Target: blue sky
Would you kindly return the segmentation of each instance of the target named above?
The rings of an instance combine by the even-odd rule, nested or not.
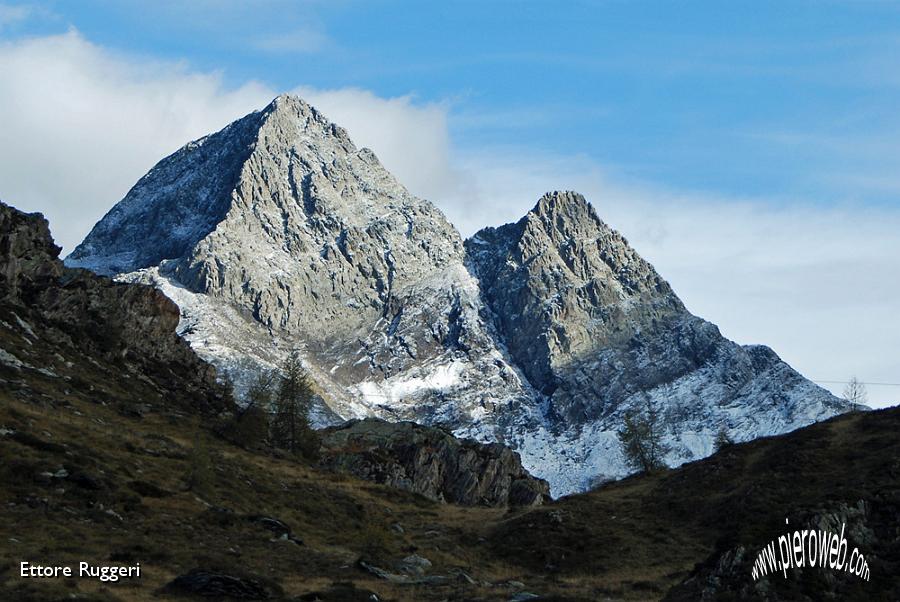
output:
[[[369,146],[414,193],[434,201],[464,233],[519,218],[545,190],[571,188],[585,193],[605,220],[617,228],[661,271],[693,312],[717,323],[726,335],[742,343],[767,343],[807,376],[816,379],[900,383],[900,79],[900,2],[447,2],[129,1],[0,2],[0,199],[26,209],[44,211],[66,252],[160,157],[289,91],[300,93],[348,130],[357,143]],[[871,386],[869,396],[877,406],[900,401],[900,387]]]
[[[356,87],[387,97],[413,94],[418,101],[450,103],[452,139],[462,146],[524,145],[547,151],[589,155],[623,177],[651,181],[673,187],[782,198],[796,196],[822,203],[848,201],[894,203],[900,183],[886,177],[900,168],[900,160],[883,146],[894,148],[900,122],[900,3],[884,2],[339,2],[136,2],[84,1],[44,3],[46,17],[27,20],[6,33],[13,35],[48,33],[74,26],[90,41],[119,51],[183,62],[198,70],[221,70],[227,86],[257,79],[277,89]],[[844,139],[855,141],[853,150],[832,142]]]

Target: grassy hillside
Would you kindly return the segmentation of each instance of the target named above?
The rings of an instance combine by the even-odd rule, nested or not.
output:
[[[817,600],[834,593],[841,600],[900,600],[900,408],[881,411],[849,414],[784,435],[732,446],[709,458],[654,475],[632,477],[585,495],[573,496],[523,516],[502,521],[490,537],[492,551],[514,565],[563,580],[596,583],[597,590],[616,597],[645,588],[648,600],[663,597],[678,581],[689,581],[668,594],[672,600],[699,600],[706,589],[709,600],[745,599]],[[795,528],[826,524],[838,530],[845,521],[850,541],[870,560],[872,579],[868,582],[815,567],[790,573],[786,581],[780,574],[755,585],[750,575],[752,563],[761,546],[787,531],[785,519]]]
[[[296,460],[250,453],[210,435],[197,418],[168,412],[151,413],[138,420],[76,394],[56,391],[50,381],[39,401],[0,393],[0,425],[9,433],[0,438],[0,513],[0,600],[46,600],[66,598],[70,593],[89,593],[99,600],[152,600],[156,591],[181,573],[203,566],[272,583],[271,592],[294,595],[329,589],[334,582],[354,582],[356,587],[377,592],[382,599],[414,600],[469,599],[486,588],[486,599],[504,599],[509,590],[471,586],[465,578],[453,575],[456,568],[481,581],[523,580],[526,570],[507,571],[503,564],[482,564],[478,540],[485,527],[503,517],[504,510],[448,507],[411,494],[318,471]],[[115,560],[122,564],[141,562],[142,579],[110,585],[88,580],[23,580],[18,577],[18,561],[64,564]],[[357,567],[359,559],[387,568],[415,551],[435,563],[431,573],[452,576],[447,586],[393,585]],[[256,517],[276,518],[290,527],[293,539],[283,540]],[[325,599],[347,599],[343,594]]]
[[[900,409],[846,415],[785,435],[729,447],[712,457],[672,470],[628,479],[535,508],[515,509],[450,506],[407,492],[337,474],[283,453],[244,449],[217,435],[235,409],[227,389],[216,383],[214,369],[198,359],[175,333],[179,310],[151,288],[119,284],[61,266],[44,219],[0,207],[0,601],[199,599],[190,592],[232,594],[230,598],[283,600],[508,601],[539,595],[541,600],[899,600],[900,591]],[[872,576],[868,581],[826,569],[803,569],[753,582],[749,570],[760,547],[784,532],[786,518],[793,527],[846,525],[848,540],[865,554]],[[111,583],[87,578],[33,579],[19,576],[22,561],[43,565],[141,565],[141,577]]]
[[[900,477],[900,409],[846,416],[789,435],[736,446],[709,459],[656,475],[631,478],[586,495],[573,496],[530,511],[459,507],[439,504],[411,494],[321,471],[294,459],[246,451],[210,434],[209,421],[174,410],[151,411],[139,418],[104,400],[133,394],[124,388],[79,390],[58,379],[35,373],[20,381],[28,386],[0,391],[0,483],[0,598],[7,600],[52,600],[83,593],[99,600],[150,600],[171,579],[197,567],[257,578],[278,599],[331,590],[343,582],[378,595],[381,600],[508,600],[520,589],[564,599],[658,599],[694,573],[702,582],[706,565],[739,545],[751,552],[782,532],[785,516],[794,524],[822,514],[843,515],[853,532],[870,561],[873,580],[827,583],[825,571],[808,571],[802,581],[769,578],[772,592],[784,600],[836,588],[842,599],[898,599],[896,576],[900,568],[896,515]],[[81,561],[141,562],[142,579],[109,584],[84,579],[23,581],[16,572],[20,560],[63,564]],[[427,575],[446,577],[441,583],[393,584],[360,568],[359,560],[393,571],[402,558],[415,552],[434,563]],[[748,564],[726,575],[736,596],[754,599]],[[259,515],[285,522],[302,545],[269,530]],[[321,597],[327,600],[355,599],[347,588]],[[699,599],[692,590],[676,599]]]

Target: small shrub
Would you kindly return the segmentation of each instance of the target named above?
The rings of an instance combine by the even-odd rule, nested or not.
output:
[[[188,456],[189,470],[187,477],[187,483],[188,489],[202,498],[209,498],[212,492],[214,483],[213,461],[207,444],[203,436],[199,434],[195,438],[193,446]]]
[[[734,445],[734,441],[728,433],[727,429],[723,425],[719,430],[713,443],[714,449],[717,452]]]

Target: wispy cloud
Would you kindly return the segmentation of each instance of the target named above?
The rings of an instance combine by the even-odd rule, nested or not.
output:
[[[24,22],[30,17],[33,12],[31,7],[23,5],[16,5],[0,4],[0,31],[8,27]]]
[[[157,161],[190,140],[220,128],[239,116],[263,105],[275,95],[273,91],[252,81],[234,89],[224,87],[220,74],[188,71],[182,64],[162,63],[120,56],[91,43],[75,30],[64,34],[0,43],[0,199],[25,209],[46,212],[59,242],[69,251],[100,217]]]
[[[68,252],[85,236],[90,228],[153,164],[187,142],[224,127],[229,122],[266,105],[280,91],[252,81],[235,88],[225,86],[221,73],[192,71],[180,63],[161,62],[121,55],[87,41],[78,31],[0,43],[0,199],[29,210],[46,212],[58,241]],[[383,98],[365,90],[349,88],[330,90],[298,87],[297,91],[351,131],[357,144],[373,147],[385,163],[412,189],[433,191],[449,189],[455,176],[452,172],[446,110],[442,104],[419,104],[410,96]]]
[[[260,50],[275,53],[308,54],[320,52],[327,49],[333,45],[332,41],[324,32],[310,28],[300,28],[289,32],[273,34],[258,38],[255,42],[255,47]]]

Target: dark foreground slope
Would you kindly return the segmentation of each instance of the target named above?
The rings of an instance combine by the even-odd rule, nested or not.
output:
[[[62,600],[75,593],[91,600],[207,599],[161,590],[177,577],[201,568],[256,584],[268,599],[285,600],[319,592],[324,600],[368,600],[371,592],[381,600],[509,600],[523,590],[543,595],[545,600],[660,599],[711,599],[841,599],[898,600],[898,433],[900,410],[849,415],[781,437],[744,444],[700,462],[656,476],[632,478],[590,494],[575,496],[531,510],[453,506],[387,487],[329,473],[293,460],[243,450],[207,433],[200,419],[150,411],[142,419],[96,403],[85,390],[56,390],[35,378],[29,395],[0,394],[0,600]],[[800,578],[769,577],[758,591],[750,578],[749,558],[763,543],[783,532],[785,516],[798,526],[822,516],[847,522],[848,539],[867,556],[872,580],[834,579],[830,571],[810,569]],[[128,565],[141,562],[142,578],[108,585],[92,579],[24,580],[16,572],[21,561],[76,565],[80,561]],[[419,574],[402,561],[414,553],[432,563]],[[741,548],[745,561],[731,562]]]
[[[565,581],[596,582],[599,592],[615,596],[643,588],[648,599],[697,600],[763,599],[768,600],[900,600],[900,407],[876,412],[849,414],[784,435],[732,446],[704,460],[655,475],[628,478],[591,493],[571,497],[522,516],[503,521],[490,536],[491,551],[524,570],[543,573]],[[760,547],[786,532],[806,528],[839,530],[845,522],[850,549],[857,546],[870,565],[870,581],[828,569],[810,568],[753,582],[750,571]]]
[[[166,297],[151,287],[118,284],[85,271],[62,267],[44,219],[1,205],[0,210],[0,544],[0,600],[132,600],[200,598],[281,599],[371,600],[374,591],[381,600],[504,599],[523,587],[506,583],[523,575],[477,561],[478,533],[506,512],[505,508],[462,508],[438,503],[414,494],[327,472],[293,458],[239,448],[216,434],[226,432],[233,404],[209,365],[199,360],[175,332],[179,310]],[[504,502],[519,481],[530,479],[507,450],[436,439],[424,428],[426,444],[414,454],[422,470],[454,460],[460,479],[472,479],[472,486],[453,490],[491,493],[490,504]],[[111,565],[142,566],[141,578],[110,583],[88,578],[21,578],[21,562],[47,566]],[[484,474],[462,471],[462,453],[437,459],[437,452],[457,446],[474,466],[484,464]],[[391,461],[392,449],[367,450],[367,456]],[[352,450],[340,445],[341,458],[355,466]],[[542,498],[547,484],[532,480]],[[516,473],[512,482],[497,471]],[[323,453],[323,462],[337,452],[329,449]]]
[[[176,334],[180,309],[158,290],[148,286],[116,283],[86,270],[66,268],[58,257],[60,249],[53,243],[46,220],[39,214],[25,214],[0,202],[0,384],[14,394],[26,394],[28,377],[40,377],[64,390],[78,387],[89,390],[96,402],[121,404],[127,398],[132,404],[119,410],[140,413],[147,403],[211,414],[231,408],[232,401],[224,387],[216,384],[216,370],[195,355],[186,342]],[[129,395],[116,395],[127,390]]]
[[[172,313],[152,289],[122,286],[81,272],[61,271],[42,219],[4,209],[0,253],[3,257],[0,374],[0,601],[196,599],[487,601],[525,600],[528,592],[547,600],[844,599],[899,600],[900,410],[850,414],[786,435],[734,446],[705,460],[655,475],[630,478],[595,491],[533,508],[467,507],[439,503],[412,493],[334,473],[288,457],[240,448],[217,436],[230,403],[212,375],[175,336]],[[794,525],[847,523],[847,540],[865,554],[871,573],[869,582],[817,568],[752,582],[749,563],[761,545],[785,531],[785,517]],[[141,578],[110,583],[88,578],[24,579],[18,575],[22,561],[48,565],[141,565]]]

